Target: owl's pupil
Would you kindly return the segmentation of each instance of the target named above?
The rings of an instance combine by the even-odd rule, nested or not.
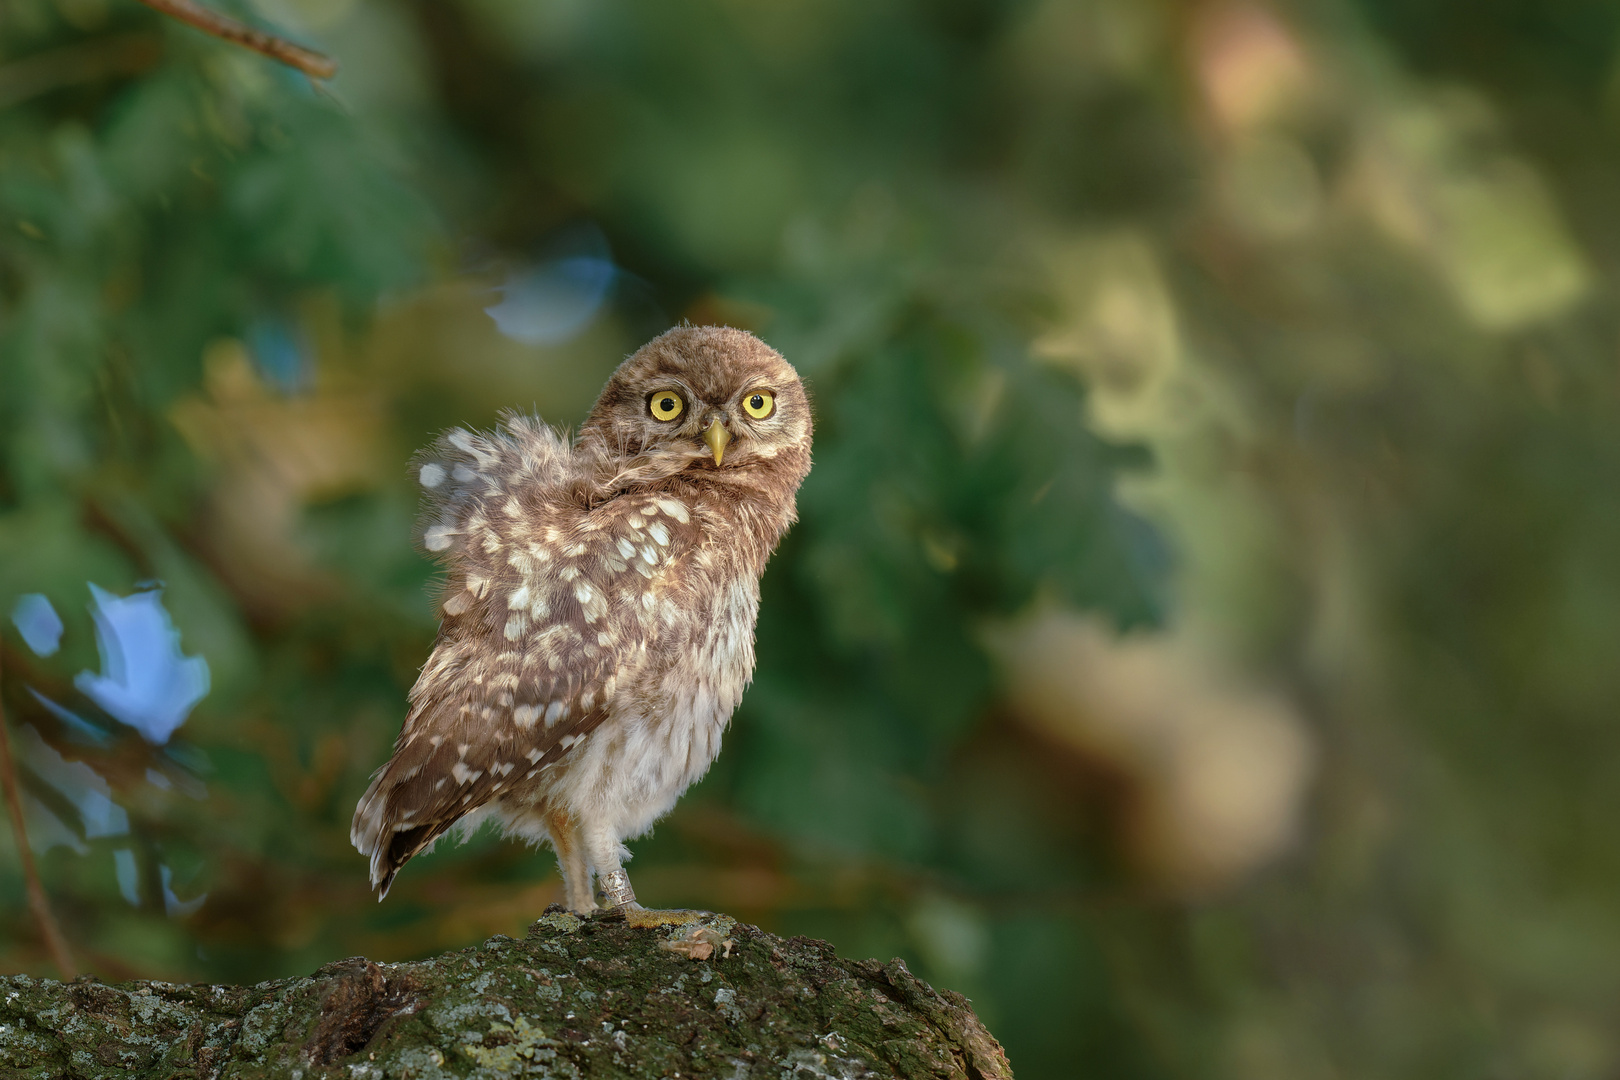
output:
[[[758,395],[754,395],[750,400],[751,407],[757,410],[764,408],[764,402],[762,396]]]
[[[671,411],[674,406],[673,399],[667,397],[660,400],[659,406],[662,411]]]

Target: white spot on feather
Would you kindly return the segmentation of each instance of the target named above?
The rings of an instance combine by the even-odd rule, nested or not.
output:
[[[654,500],[656,506],[662,511],[682,524],[688,523],[690,519],[688,508],[685,503],[675,499],[660,498]]]
[[[443,481],[446,475],[444,467],[437,463],[423,464],[419,472],[419,481],[424,488],[431,489],[437,488]]]
[[[430,551],[436,552],[445,550],[451,545],[453,537],[459,532],[453,525],[438,524],[427,529],[424,536],[424,546]]]
[[[574,594],[581,606],[585,619],[589,622],[594,622],[606,616],[606,601],[604,596],[599,592],[587,581],[581,581],[574,587]]]
[[[545,717],[545,723],[548,728],[552,726],[564,715],[566,710],[565,703],[559,700],[552,702],[546,710]]]

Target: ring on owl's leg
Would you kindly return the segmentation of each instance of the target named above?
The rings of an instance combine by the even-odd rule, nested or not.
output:
[[[601,875],[599,881],[603,893],[609,907],[616,910],[625,910],[636,904],[636,897],[626,872],[620,868]]]

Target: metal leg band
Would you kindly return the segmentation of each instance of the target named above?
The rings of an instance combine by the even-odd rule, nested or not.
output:
[[[599,883],[609,908],[622,908],[634,904],[636,899],[627,874],[623,869],[617,869],[600,876]]]

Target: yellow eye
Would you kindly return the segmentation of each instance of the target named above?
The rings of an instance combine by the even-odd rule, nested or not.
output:
[[[764,419],[769,417],[774,413],[775,403],[774,396],[770,391],[763,389],[757,389],[744,398],[743,404],[746,414],[755,419]]]
[[[672,390],[662,390],[654,393],[649,400],[649,410],[654,418],[663,421],[675,420],[684,410],[684,403],[679,394]]]

